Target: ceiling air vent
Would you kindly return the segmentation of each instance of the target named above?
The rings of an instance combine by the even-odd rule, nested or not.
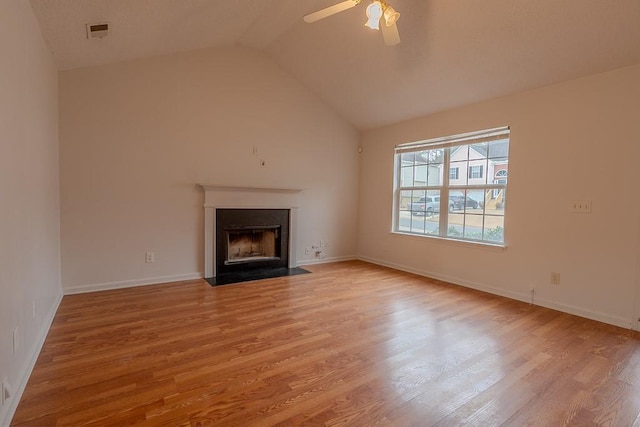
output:
[[[97,24],[86,24],[87,32],[87,39],[101,39],[107,36],[109,32],[109,23],[99,23]]]

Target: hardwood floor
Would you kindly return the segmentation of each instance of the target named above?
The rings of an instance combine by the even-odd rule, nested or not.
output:
[[[308,267],[310,274],[212,288],[200,280],[64,297],[11,425],[22,426],[87,425],[217,426],[326,425],[373,426],[531,425],[548,426],[575,425],[640,426],[640,341],[632,331],[361,262],[347,262]]]

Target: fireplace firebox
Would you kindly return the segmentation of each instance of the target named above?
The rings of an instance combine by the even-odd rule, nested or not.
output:
[[[230,227],[226,229],[227,243],[227,252],[225,264],[248,263],[267,260],[276,260],[280,259],[280,225],[273,225],[271,226],[254,226],[234,228]]]
[[[289,242],[289,209],[216,209],[216,234],[215,239],[216,251],[216,270],[218,274],[243,272],[255,269],[282,268],[288,266]]]

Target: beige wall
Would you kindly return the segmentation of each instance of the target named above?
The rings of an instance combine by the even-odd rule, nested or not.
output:
[[[49,326],[62,294],[60,283],[58,156],[57,75],[52,59],[41,37],[39,29],[28,2],[21,0],[2,0],[0,4],[0,297],[0,379],[7,377],[16,395],[24,386]],[[7,425],[17,404],[17,398],[11,398],[0,410],[0,425]],[[17,353],[13,352],[13,334],[17,327],[18,335]]]
[[[640,65],[502,98],[373,130],[363,135],[360,180],[359,255],[365,259],[523,300],[530,300],[530,287],[534,287],[536,303],[627,327],[637,318],[640,201],[638,189],[637,160],[640,154]],[[495,127],[511,125],[508,202],[506,207],[505,250],[484,248],[469,244],[391,234],[393,151],[395,144]],[[592,214],[569,213],[571,200],[592,200]],[[550,272],[561,272],[561,285],[550,285]]]
[[[358,175],[357,132],[264,55],[251,50],[236,48],[221,50],[211,49],[112,65],[60,72],[60,96],[62,275],[66,293],[195,277],[203,273],[203,192],[194,184],[303,188],[299,216],[298,261],[315,261],[303,250],[321,240],[329,242],[325,259],[355,256]],[[145,251],[155,252],[155,264],[145,264]]]

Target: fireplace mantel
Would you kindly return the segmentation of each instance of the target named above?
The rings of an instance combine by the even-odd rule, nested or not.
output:
[[[288,209],[290,213],[290,219],[289,230],[290,234],[289,249],[289,268],[297,267],[296,256],[297,216],[297,210],[299,203],[298,198],[302,189],[296,188],[278,188],[198,184],[203,190],[205,194],[204,203],[204,263],[205,277],[216,277],[215,258],[215,239],[214,235],[216,227],[215,221],[216,209]]]
[[[302,189],[296,188],[284,188],[262,187],[236,186],[216,185],[197,184],[201,187],[206,191],[213,191],[254,192],[265,192],[288,193],[296,193],[302,191]]]

